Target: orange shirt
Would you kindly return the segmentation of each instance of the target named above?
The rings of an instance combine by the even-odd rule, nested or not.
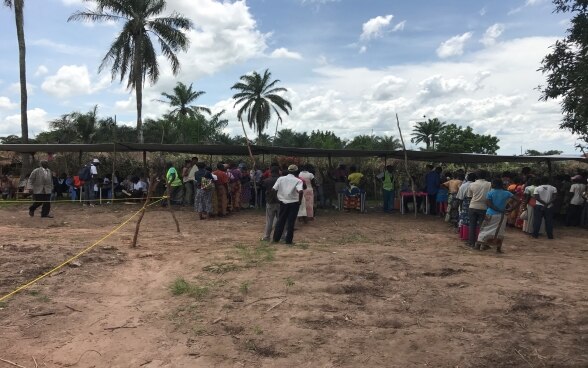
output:
[[[229,182],[229,177],[226,173],[226,172],[220,170],[217,170],[213,171],[213,174],[217,176],[217,183],[222,185],[230,183]]]

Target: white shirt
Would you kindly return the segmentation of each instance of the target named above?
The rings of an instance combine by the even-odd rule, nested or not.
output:
[[[460,187],[456,196],[457,199],[462,200],[464,199],[468,189],[472,182],[467,182],[466,180]]]
[[[534,195],[538,195],[541,200],[546,203],[550,203],[554,197],[557,193],[557,189],[554,187],[550,185],[540,185],[535,189],[534,194]],[[543,206],[543,204],[538,201],[536,203],[537,206]],[[553,206],[553,202],[547,207],[549,208]]]
[[[136,190],[140,190],[145,191],[147,190],[147,186],[145,182],[140,180],[141,181],[137,181],[139,182],[133,184],[133,189]]]
[[[98,175],[96,166],[92,164],[90,165],[90,169],[91,171],[90,172],[92,176]]]
[[[483,179],[478,179],[468,187],[466,195],[468,197],[472,197],[469,208],[474,209],[487,210],[486,197],[491,188],[491,183]]]
[[[286,204],[291,203],[299,202],[300,198],[298,193],[303,190],[303,183],[301,179],[297,178],[291,174],[286,175],[288,176],[283,176],[277,179],[273,189],[277,191],[277,197],[279,201]]]
[[[586,191],[586,184],[575,183],[574,185],[573,183],[570,189],[570,193],[575,193],[570,201],[570,204],[575,205],[583,205],[584,201],[582,197],[582,193]]]

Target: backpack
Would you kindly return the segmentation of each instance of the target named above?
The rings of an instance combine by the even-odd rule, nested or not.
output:
[[[92,178],[90,165],[87,165],[80,169],[80,170],[78,174],[80,180],[85,182],[91,180]]]

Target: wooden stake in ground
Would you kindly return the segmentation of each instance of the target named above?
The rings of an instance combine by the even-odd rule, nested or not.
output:
[[[403,148],[404,156],[404,160],[406,173],[411,183],[411,187],[413,196],[413,203],[415,219],[417,216],[417,211],[418,213],[417,205],[415,189],[415,184],[408,167],[408,159],[407,152],[400,125],[398,114],[396,114],[397,126]]]
[[[250,158],[252,162],[252,169],[254,173],[253,183],[254,187],[255,208],[258,208],[258,203],[257,184],[255,178],[256,169],[256,165],[254,157],[252,152],[250,140],[249,141],[248,136],[242,119],[240,119],[245,138]]]
[[[179,223],[176,217],[173,209],[171,203],[171,183],[168,182],[167,185],[166,196],[167,194],[167,206],[172,217],[176,225],[177,231],[179,233],[181,232]]]
[[[150,183],[148,193],[142,209],[137,222],[133,240],[131,244],[131,248],[135,248],[137,243],[139,230],[140,230],[140,226],[146,210],[147,206],[148,205],[153,194],[153,193],[155,186],[155,181],[156,177],[151,175],[150,179]]]

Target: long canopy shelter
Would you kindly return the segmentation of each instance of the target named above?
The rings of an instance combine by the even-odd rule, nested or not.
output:
[[[6,151],[35,154],[42,152],[50,153],[65,152],[169,152],[214,155],[238,155],[245,156],[249,154],[247,146],[235,145],[208,145],[186,144],[165,144],[111,143],[103,143],[101,144],[0,144],[0,151]],[[463,153],[450,153],[407,150],[408,160],[415,161],[442,162],[451,163],[486,163],[519,162],[524,163],[537,162],[576,161],[588,163],[588,157],[581,155],[525,156],[494,155]],[[350,157],[378,157],[394,159],[404,159],[404,150],[370,150],[348,149],[330,149],[260,146],[251,145],[253,155],[282,155],[308,157],[327,157],[331,158]]]

